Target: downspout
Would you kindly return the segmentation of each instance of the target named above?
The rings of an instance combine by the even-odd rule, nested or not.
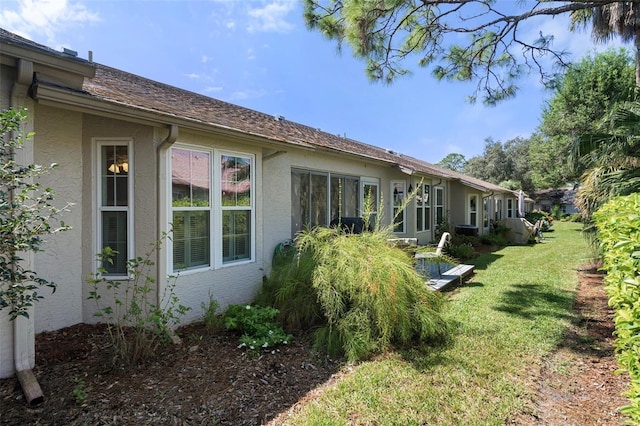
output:
[[[163,234],[164,230],[164,224],[168,223],[167,212],[166,186],[167,172],[166,161],[163,161],[164,155],[177,140],[180,126],[172,124],[169,128],[169,134],[158,145],[156,149],[157,191],[156,200],[157,198],[157,208],[158,216],[157,231],[158,239]],[[160,249],[157,255],[158,275],[156,297],[156,304],[160,307],[162,300],[162,295],[166,286],[167,276],[167,258]],[[175,343],[179,343],[179,338],[174,333],[170,336]]]
[[[21,386],[27,402],[29,406],[33,407],[41,404],[44,400],[43,392],[32,370],[35,365],[35,343],[34,320],[34,309],[30,308],[28,317],[18,316],[14,321],[13,345],[16,376]],[[16,78],[11,88],[10,107],[14,109],[19,109],[25,105],[27,92],[33,80],[33,62],[18,58],[17,65]],[[34,260],[29,256],[25,256],[29,263]],[[10,195],[13,199],[13,190]]]

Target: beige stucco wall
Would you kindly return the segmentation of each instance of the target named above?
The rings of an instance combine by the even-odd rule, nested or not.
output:
[[[68,212],[64,212],[61,218],[66,224],[72,226],[71,230],[46,237],[46,244],[43,251],[35,256],[35,269],[42,277],[56,282],[58,286],[56,292],[51,295],[46,288],[40,292],[46,298],[37,304],[35,314],[35,332],[57,329],[82,322],[82,285],[83,279],[81,266],[82,252],[79,242],[83,234],[82,214],[83,196],[81,183],[83,168],[81,139],[82,131],[82,114],[53,108],[48,106],[36,105],[34,162],[45,166],[55,162],[59,166],[41,178],[42,187],[51,187],[55,193],[54,204],[61,209],[68,203],[73,203]]]
[[[82,183],[83,200],[81,209],[83,228],[81,240],[82,248],[82,292],[83,310],[82,321],[92,323],[98,320],[94,314],[97,309],[95,302],[87,299],[91,288],[85,281],[95,273],[97,248],[96,243],[98,230],[97,213],[97,203],[95,196],[97,181],[97,141],[111,139],[131,141],[133,154],[132,173],[134,192],[133,224],[135,256],[142,256],[149,251],[149,246],[158,239],[157,210],[156,198],[157,192],[156,177],[155,133],[153,127],[89,114],[84,114],[81,138],[83,168]],[[110,299],[105,295],[105,301]],[[153,258],[154,263],[159,259]],[[154,273],[154,279],[158,276]]]
[[[270,197],[272,193],[263,194],[262,148],[254,144],[216,136],[192,133],[187,131],[181,130],[174,146],[189,146],[242,153],[255,155],[254,175],[255,181],[255,259],[251,261],[225,265],[220,267],[181,272],[175,282],[175,293],[181,304],[192,308],[182,319],[184,323],[202,319],[203,311],[203,303],[207,305],[210,298],[215,299],[220,305],[223,310],[227,305],[251,302],[255,296],[262,282],[265,272],[262,248],[264,244],[263,235],[263,229],[265,225],[263,218],[265,210],[263,206],[264,197]],[[215,237],[220,235],[220,230],[212,229],[212,251],[221,251],[220,239]],[[167,193],[167,200],[170,200],[170,181],[167,181],[164,189]],[[164,205],[166,218],[171,217],[168,201]],[[169,160],[167,152],[161,160],[167,165]],[[268,212],[269,218],[274,213]],[[172,256],[165,252],[164,256]],[[218,178],[213,174],[213,179]],[[265,227],[271,227],[270,223]]]

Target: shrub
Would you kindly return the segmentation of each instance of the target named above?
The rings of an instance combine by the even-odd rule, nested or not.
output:
[[[95,301],[98,310],[94,315],[107,321],[107,329],[114,353],[113,362],[131,366],[154,356],[161,346],[170,342],[174,327],[179,324],[181,318],[190,308],[179,304],[179,299],[174,293],[177,277],[170,277],[158,304],[151,302],[155,297],[156,281],[151,272],[154,265],[152,259],[160,248],[166,234],[162,238],[151,245],[151,249],[142,257],[138,257],[127,261],[128,280],[108,280],[107,270],[102,266],[87,280],[91,288],[87,299]],[[99,264],[103,265],[111,261],[116,252],[107,247],[98,256]],[[104,303],[103,295],[111,295],[111,303]]]
[[[505,237],[501,234],[492,232],[491,233],[482,235],[480,238],[480,243],[487,245],[504,246],[508,245],[507,244]]]
[[[439,312],[443,302],[442,296],[429,290],[423,279],[414,269],[412,256],[388,243],[391,233],[384,229],[354,235],[344,234],[338,229],[318,228],[298,234],[296,240],[296,251],[279,258],[258,299],[279,308],[284,325],[297,326],[306,331],[314,330],[314,347],[334,355],[345,355],[350,362],[361,360],[395,345],[405,345],[413,341],[429,341],[445,337],[448,329]]]
[[[207,330],[212,331],[217,330],[222,324],[222,318],[216,313],[220,307],[219,301],[215,300],[209,293],[209,301],[206,303],[202,301],[201,306],[203,313],[203,321]]]
[[[603,206],[593,215],[597,228],[598,236],[603,255],[603,267],[606,272],[605,285],[610,304],[615,310],[614,319],[616,339],[615,344],[618,361],[622,371],[626,371],[630,377],[630,389],[624,393],[631,403],[620,411],[632,418],[636,424],[640,422],[640,365],[638,361],[640,357],[640,280],[640,193],[628,196],[614,198]]]
[[[22,123],[27,119],[26,110],[7,110],[0,112],[0,309],[9,308],[9,318],[13,320],[18,316],[28,317],[29,307],[44,297],[37,292],[46,286],[55,292],[56,283],[38,276],[37,272],[29,269],[23,255],[44,250],[44,236],[71,229],[61,221],[56,225],[63,212],[68,210],[71,204],[59,208],[54,205],[54,191],[50,188],[42,188],[37,179],[57,167],[56,163],[46,167],[35,164],[24,165],[15,161],[15,154],[33,135],[22,131]]]
[[[553,217],[549,213],[542,211],[534,210],[533,212],[527,213],[525,217],[530,223],[535,224],[538,220],[542,220],[542,225],[541,230],[544,232],[550,232],[552,225],[553,221]]]
[[[555,219],[559,219],[560,220],[564,218],[565,214],[562,210],[562,206],[558,204],[554,204],[556,205],[553,205],[550,212],[550,216]]]
[[[446,249],[447,254],[452,257],[460,260],[464,260],[473,258],[476,254],[473,246],[469,243],[463,243],[461,244],[450,244]]]
[[[251,351],[257,351],[274,347],[283,344],[287,344],[292,338],[291,334],[286,334],[280,325],[272,321],[278,313],[277,309],[270,307],[253,306],[248,305],[230,305],[227,310],[224,316],[224,322],[227,328],[231,330],[236,330],[242,333],[239,348],[246,348]]]

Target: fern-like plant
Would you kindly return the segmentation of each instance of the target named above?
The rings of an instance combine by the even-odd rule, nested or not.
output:
[[[264,287],[260,299],[263,303],[267,302],[279,309],[284,324],[314,331],[315,347],[336,355],[345,355],[350,362],[361,360],[395,345],[405,345],[415,341],[427,342],[445,337],[449,329],[439,313],[443,303],[442,297],[428,289],[423,278],[415,271],[412,257],[387,241],[392,236],[388,228],[378,228],[374,231],[355,235],[343,232],[339,229],[320,227],[297,234],[295,251],[279,259]]]

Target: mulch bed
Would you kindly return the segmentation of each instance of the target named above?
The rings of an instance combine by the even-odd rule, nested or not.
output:
[[[37,366],[34,371],[45,395],[45,402],[37,408],[28,408],[16,378],[0,380],[0,425],[41,425],[204,424],[237,425],[280,424],[288,411],[315,398],[325,383],[337,380],[341,374],[339,362],[314,355],[304,341],[297,339],[273,353],[266,352],[254,357],[237,348],[238,336],[225,331],[210,332],[200,323],[179,329],[182,345],[170,347],[156,359],[128,370],[112,367],[106,346],[108,340],[103,326],[79,324],[62,330],[39,334],[36,338]],[[613,374],[617,367],[613,352],[612,317],[602,285],[602,275],[592,266],[586,266],[580,273],[581,280],[575,304],[575,317],[562,346],[539,366],[532,368],[531,385],[535,396],[530,403],[530,413],[524,413],[508,422],[523,425],[620,425],[624,420],[617,409],[626,403],[620,393],[627,388],[627,377]]]

